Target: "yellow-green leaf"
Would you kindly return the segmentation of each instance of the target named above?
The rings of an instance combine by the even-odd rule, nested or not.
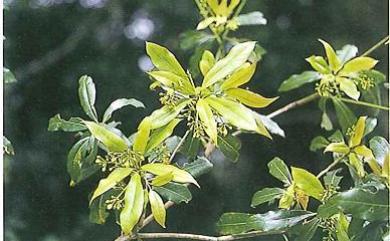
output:
[[[141,167],[142,170],[145,171],[149,172],[157,176],[164,175],[171,172],[173,176],[173,181],[180,183],[190,183],[194,184],[199,187],[199,185],[195,179],[187,172],[176,167],[172,165],[160,163],[149,163],[151,164],[146,164]]]
[[[267,128],[265,126],[262,120],[259,116],[255,116],[258,129],[257,127],[257,133],[258,133],[272,140],[273,139]]]
[[[223,79],[234,72],[237,69],[243,65],[247,61],[255,46],[255,41],[249,41],[251,42],[246,42],[235,45],[230,51],[227,56],[217,62],[208,72],[204,78],[202,85],[202,88],[206,88]]]
[[[191,84],[186,78],[176,74],[169,71],[152,71],[147,73],[150,75],[150,76],[161,84],[165,86],[184,93],[185,94],[194,94],[194,90]]]
[[[206,28],[212,23],[216,20],[215,17],[209,17],[205,19],[200,22],[198,23],[200,24],[198,24],[196,29],[198,30],[202,30]]]
[[[144,209],[144,203],[145,199],[144,196],[144,192],[140,175],[138,173],[134,173],[129,183],[126,188],[124,199],[124,207],[120,214],[120,225],[123,232],[127,235],[131,234],[132,230],[139,221]]]
[[[146,152],[148,152],[152,150],[159,145],[166,139],[171,136],[176,126],[180,123],[181,119],[173,119],[172,121],[167,124],[167,125],[153,131],[149,139],[149,141],[146,148]]]
[[[378,61],[370,57],[358,57],[351,60],[346,63],[341,71],[341,74],[347,74],[361,71],[365,70],[369,70],[373,68],[378,62]]]
[[[250,81],[250,80],[254,74],[256,69],[256,63],[251,64],[247,63],[245,63],[236,71],[229,77],[225,80],[221,86],[221,90],[226,90],[230,88],[235,88],[240,86]]]
[[[320,73],[325,74],[329,74],[330,72],[330,70],[328,64],[327,64],[325,59],[321,56],[314,56],[314,55],[304,59],[311,65],[313,69]]]
[[[150,190],[149,195],[149,199],[151,207],[152,213],[157,223],[158,223],[164,228],[165,228],[166,212],[166,208],[165,210],[164,204],[159,194],[152,190]]]
[[[236,99],[242,103],[243,104],[252,107],[259,108],[263,108],[269,105],[279,98],[279,97],[270,98],[264,97],[261,95],[248,90],[243,89],[239,88],[232,88],[225,91],[225,93],[229,96]]]
[[[213,66],[215,64],[215,60],[214,55],[209,51],[207,50],[203,53],[201,61],[199,63],[199,67],[204,77]]]
[[[349,145],[350,147],[354,147],[360,144],[362,140],[364,134],[365,128],[365,124],[367,117],[365,116],[359,118],[355,126],[353,134],[350,139],[349,141]]]
[[[321,200],[322,196],[324,192],[324,188],[321,183],[319,179],[316,176],[304,169],[299,168],[291,167],[292,177],[296,187],[303,191],[306,195],[310,196],[317,199],[317,200]]]
[[[367,160],[375,158],[374,157],[373,152],[367,147],[365,145],[361,145],[359,146],[358,146],[354,148],[354,152],[359,155],[362,156],[367,159]]]
[[[245,130],[258,132],[258,127],[252,111],[241,104],[231,100],[224,98],[218,98],[214,96],[209,97],[204,100],[217,112],[229,123],[239,128]]]
[[[171,180],[172,182],[173,177],[174,177],[172,172],[168,172],[165,174],[157,176],[153,179],[151,184],[154,186],[159,187],[164,185],[170,182]]]
[[[240,2],[240,0],[229,0],[231,1],[225,0],[207,0],[208,5],[217,16],[223,16],[227,17],[230,16],[233,11],[237,6]]]
[[[354,81],[350,79],[342,77],[336,77],[336,81],[340,83],[340,89],[348,96],[353,99],[358,100],[360,96],[360,92],[358,90],[356,85]]]
[[[129,168],[116,168],[105,178],[100,180],[98,186],[94,192],[90,201],[90,204],[96,198],[109,190],[114,187],[121,181],[128,176],[129,176],[133,169]]]
[[[340,143],[331,143],[325,148],[324,153],[327,152],[331,152],[343,154],[347,154],[349,151],[350,150],[348,146],[343,142],[338,142]]]
[[[115,133],[111,131],[101,124],[93,123],[95,122],[84,121],[83,123],[85,124],[93,136],[107,147],[108,150],[114,152],[120,152],[125,151],[128,147],[126,141],[119,136]]]
[[[151,128],[152,123],[151,122],[150,117],[145,117],[141,122],[139,125],[137,134],[136,134],[133,146],[133,150],[141,154],[144,154],[147,146],[150,134]]]
[[[206,132],[209,137],[210,137],[214,144],[217,144],[217,125],[214,116],[210,107],[207,102],[202,99],[199,99],[196,105],[196,109],[200,119],[202,122]]]
[[[363,177],[365,174],[364,165],[363,167],[363,162],[357,157],[355,153],[351,153],[348,155],[349,161],[349,162],[355,169],[357,173],[360,177]]]
[[[282,209],[289,209],[292,205],[294,202],[295,187],[293,183],[292,185],[290,185],[284,193],[280,200],[279,201],[279,205],[278,207]]]
[[[340,69],[341,65],[340,61],[337,55],[332,47],[326,42],[320,39],[319,40],[323,45],[325,49],[325,50],[329,65],[332,71],[337,71]]]
[[[181,103],[176,105],[175,107],[165,106],[159,109],[154,111],[150,116],[151,123],[151,127],[152,129],[156,129],[162,127],[166,125],[178,116],[181,111],[186,107],[190,100],[186,100]]]

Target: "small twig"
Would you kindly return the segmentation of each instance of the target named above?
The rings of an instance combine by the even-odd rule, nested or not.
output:
[[[377,49],[378,48],[382,46],[382,44],[384,44],[389,40],[389,36],[387,36],[384,38],[372,47],[366,51],[360,56],[364,57],[362,56],[367,56]]]
[[[323,170],[315,177],[320,178],[324,175],[334,167],[342,160],[344,159],[346,155],[344,155],[340,157],[335,160],[328,166]]]
[[[170,157],[169,162],[170,163],[171,163],[177,153],[183,144],[188,135],[189,135],[190,131],[186,131],[186,132],[183,136],[179,143],[178,144],[175,148]]]
[[[358,105],[372,108],[377,109],[389,111],[390,109],[389,107],[385,106],[377,105],[372,103],[360,101],[358,101],[351,99],[345,98],[339,97],[341,98],[335,98],[344,102],[356,105]]]
[[[242,239],[255,237],[267,235],[277,235],[284,234],[286,231],[272,231],[268,232],[262,231],[253,231],[251,232],[233,235],[219,236],[220,237],[193,234],[181,233],[139,233],[133,236],[122,236],[114,241],[128,241],[138,239],[138,238],[143,239],[156,239],[161,238],[184,239],[196,240],[207,241],[229,241]]]
[[[267,117],[272,119],[273,118],[281,114],[290,110],[308,103],[320,97],[319,96],[317,93],[315,93],[310,95],[293,102],[292,102],[281,108],[267,115]]]

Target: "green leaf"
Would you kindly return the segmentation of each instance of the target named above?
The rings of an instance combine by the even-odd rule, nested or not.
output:
[[[378,61],[370,57],[357,57],[347,62],[344,66],[340,72],[340,74],[348,74],[357,72],[365,70],[369,70],[373,68],[378,62]]]
[[[106,192],[114,187],[125,178],[131,174],[133,170],[134,169],[128,168],[116,168],[105,178],[100,180],[98,185],[93,194],[91,198],[90,203],[92,203],[94,199]]]
[[[85,137],[77,142],[71,149],[68,154],[67,159],[67,170],[71,178],[71,185],[76,184],[84,180],[96,172],[100,168],[95,162],[98,150],[97,145],[97,141],[92,137]]]
[[[103,122],[107,122],[112,116],[113,112],[126,106],[130,105],[136,108],[145,108],[144,104],[141,102],[133,98],[128,99],[124,98],[120,98],[122,99],[118,99],[112,102],[110,105],[106,110],[103,117]]]
[[[337,143],[331,143],[325,147],[324,153],[327,152],[331,152],[336,153],[345,154],[349,153],[350,149],[344,142],[341,142]]]
[[[236,234],[243,233],[256,229],[256,225],[252,222],[251,218],[252,214],[240,213],[224,213],[220,218],[216,225],[217,227],[218,232],[225,235],[230,234]]]
[[[77,132],[82,131],[87,129],[87,127],[83,124],[83,120],[80,118],[71,117],[69,120],[65,120],[61,118],[60,113],[49,119],[48,131],[59,131],[59,130],[67,132]]]
[[[178,116],[181,111],[186,107],[189,102],[189,100],[185,100],[187,101],[184,101],[172,108],[169,106],[163,106],[163,107],[159,109],[154,111],[150,116],[151,123],[152,123],[151,127],[152,129],[156,129],[162,127],[166,125]]]
[[[356,122],[357,120],[355,115],[354,114],[347,105],[345,105],[342,101],[337,99],[338,98],[332,98],[333,103],[335,107],[337,118],[340,125],[342,129],[343,133],[346,133],[348,128],[352,127]]]
[[[339,215],[339,219],[337,223],[336,224],[336,236],[338,240],[339,241],[350,241],[350,239],[348,236],[348,229],[349,223],[346,217],[343,213],[340,213]]]
[[[223,79],[233,72],[245,63],[248,59],[255,46],[255,42],[251,41],[252,42],[246,42],[235,45],[229,52],[226,57],[220,60],[212,67],[204,78],[202,85],[202,88],[206,88]]]
[[[164,71],[168,71],[185,78],[188,80],[188,78],[184,70],[179,63],[174,55],[166,48],[154,43],[150,42],[146,42],[146,51],[149,56],[150,57],[153,64],[160,70]]]
[[[224,98],[218,98],[214,96],[210,96],[205,99],[208,104],[217,112],[229,123],[238,128],[249,131],[253,131],[258,132],[258,129],[256,121],[253,115],[251,110],[240,104],[234,101]]]
[[[229,96],[235,99],[236,99],[243,104],[251,107],[258,108],[262,108],[266,107],[272,103],[280,97],[268,98],[261,95],[245,89],[237,88],[231,88],[225,91],[225,93]]]
[[[377,120],[376,118],[372,118],[368,117],[365,122],[365,127],[363,137],[364,137],[369,134],[374,130],[377,125]]]
[[[360,144],[364,135],[366,119],[368,117],[362,116],[364,117],[359,117],[359,118],[355,126],[353,134],[350,139],[349,144],[350,147],[354,147]]]
[[[251,205],[253,207],[257,206],[264,203],[269,202],[275,199],[281,198],[284,193],[284,190],[279,188],[265,188],[263,189],[258,191],[253,195]]]
[[[86,75],[83,75],[79,80],[79,87],[78,91],[79,95],[80,103],[85,113],[93,120],[97,122],[98,121],[97,114],[96,110],[94,106],[96,99],[96,90],[95,85],[93,82],[92,78]]]
[[[329,145],[329,141],[324,137],[322,136],[318,136],[314,138],[313,138],[311,142],[309,150],[314,152],[318,150],[320,150],[325,148]]]
[[[161,198],[158,193],[152,190],[150,190],[149,193],[149,200],[151,207],[152,213],[156,222],[165,228],[166,212],[166,208],[165,210],[164,204]]]
[[[331,120],[327,113],[325,112],[323,112],[321,120],[321,128],[323,128],[328,131],[332,130],[333,129],[333,125]]]
[[[147,73],[155,80],[164,86],[168,87],[181,92],[185,94],[190,95],[194,93],[193,88],[190,82],[185,78],[174,73],[167,71],[151,71]]]
[[[156,147],[160,145],[164,140],[171,136],[175,128],[180,122],[182,120],[178,119],[173,119],[169,124],[153,131],[149,139],[149,141],[146,148],[146,152],[148,152],[152,150]]]
[[[262,58],[267,52],[262,46],[257,43],[256,43],[254,51],[253,51],[248,59],[248,61],[255,64],[261,60]]]
[[[151,130],[152,123],[150,119],[150,117],[145,117],[141,122],[138,127],[138,131],[135,137],[133,146],[133,150],[141,154],[144,154],[148,143]]]
[[[319,217],[326,218],[331,216],[341,211],[346,214],[351,214],[353,217],[369,221],[385,220],[389,220],[388,214],[389,210],[388,199],[389,194],[388,189],[378,190],[376,192],[372,192],[361,188],[353,188],[353,189],[343,192],[337,194],[333,196],[324,204],[319,207],[318,212]]]
[[[341,63],[333,48],[326,42],[320,39],[319,40],[323,45],[325,49],[325,50],[329,65],[332,71],[337,71],[340,69],[341,65]]]
[[[369,142],[370,149],[372,150],[376,160],[382,165],[385,163],[385,159],[388,158],[389,152],[389,144],[387,140],[383,137],[378,136],[374,136]]]
[[[158,176],[163,175],[167,173],[172,172],[173,176],[173,181],[181,183],[191,183],[199,187],[199,185],[195,179],[186,171],[172,165],[165,164],[161,163],[149,163],[151,164],[146,164],[141,167],[142,171],[146,171]]]
[[[307,195],[315,198],[320,201],[324,192],[324,189],[319,179],[311,173],[304,169],[299,168],[291,167],[292,175],[295,185]]]
[[[214,55],[209,51],[207,50],[203,52],[202,58],[199,63],[199,67],[204,77],[210,69],[214,66],[216,59],[215,61]]]
[[[360,92],[358,90],[356,85],[354,81],[348,78],[341,77],[337,77],[336,79],[340,84],[340,90],[342,91],[348,96],[353,99],[358,100],[360,96]]]
[[[92,202],[89,207],[90,211],[89,216],[89,221],[93,223],[100,224],[104,224],[106,220],[109,215],[109,212],[107,211],[106,202],[108,200],[115,194],[119,194],[117,190],[111,190],[101,195]]]
[[[4,136],[3,137],[3,150],[6,154],[10,155],[14,155],[15,154],[13,146],[11,142]]]
[[[380,222],[372,222],[374,223],[370,223],[360,229],[358,233],[355,233],[353,240],[354,241],[368,241],[366,240],[375,241],[390,241],[387,239],[382,238],[382,237],[384,233],[383,228],[385,228],[385,224]]]
[[[170,182],[171,180],[172,182],[173,176],[172,172],[169,172],[163,175],[157,176],[153,179],[151,185],[157,187],[162,186]]]
[[[120,214],[120,225],[123,232],[127,235],[131,234],[133,229],[138,222],[143,212],[144,206],[144,192],[141,180],[141,178],[138,173],[134,173],[132,176],[130,181],[126,188],[124,200],[124,207]]]
[[[179,38],[180,46],[181,49],[186,50],[192,49],[202,44],[214,39],[214,37],[213,35],[200,31],[190,30],[180,34]]]
[[[338,187],[343,177],[344,176],[337,176],[337,175],[341,170],[342,169],[338,169],[333,171],[327,172],[323,179],[324,181],[325,186],[330,187]]]
[[[183,169],[189,173],[194,177],[198,177],[207,173],[213,168],[213,164],[207,159],[204,157],[198,157],[195,161],[188,163],[186,163],[183,167]]]
[[[314,219],[308,222],[304,223],[300,226],[296,226],[299,227],[299,231],[300,231],[296,239],[293,240],[296,241],[308,241],[312,240],[317,230],[320,223],[320,219],[314,218]]]
[[[322,75],[317,72],[313,71],[306,71],[302,73],[297,75],[293,75],[289,78],[287,80],[283,81],[279,88],[278,92],[284,92],[292,90],[300,87],[305,84],[310,83],[311,83],[320,79]]]
[[[201,99],[200,98],[196,104],[196,110],[199,117],[207,134],[213,142],[213,143],[217,145],[217,135],[218,137],[217,125],[216,121],[215,121],[213,113],[209,105],[205,100]]]
[[[204,52],[204,51],[208,50],[213,49],[214,43],[215,41],[210,40],[198,45],[197,45],[194,52],[191,56],[189,60],[189,69],[193,79],[199,77],[200,75],[199,63],[201,59]]]
[[[180,184],[172,183],[168,183],[164,185],[159,187],[154,187],[154,190],[157,192],[166,199],[175,203],[176,204],[178,204],[182,202],[188,203],[192,198],[191,192],[189,190],[186,186]]]
[[[313,69],[322,74],[329,74],[330,72],[329,66],[328,65],[325,59],[321,56],[314,56],[314,55],[305,59],[312,67]]]
[[[191,131],[189,135],[188,135],[184,141],[184,142],[180,149],[180,152],[185,155],[191,160],[196,157],[197,154],[201,145],[201,142],[199,138],[194,137],[192,132]]]
[[[234,163],[236,163],[239,159],[239,155],[240,155],[239,151],[241,148],[241,141],[237,137],[230,135],[229,135],[222,137],[223,136],[218,136],[218,149],[222,152],[225,157],[226,158]]]
[[[84,121],[84,123],[87,127],[93,136],[107,147],[108,151],[116,152],[120,152],[125,151],[128,147],[126,141],[121,137],[104,126],[105,125],[94,123],[95,122]]]
[[[4,84],[9,84],[17,82],[15,75],[7,68],[3,67],[3,76]]]
[[[283,160],[278,157],[275,157],[268,163],[269,173],[276,178],[281,181],[287,184],[291,184],[291,180],[292,180],[290,172],[287,166],[284,162]]]
[[[247,13],[245,14],[241,14],[239,15],[235,18],[238,23],[238,25],[242,26],[249,25],[265,25],[267,24],[267,20],[264,17],[263,13],[262,13],[258,11],[254,11],[254,12]]]
[[[270,118],[264,115],[258,114],[259,113],[254,113],[255,116],[261,120],[261,121],[267,129],[267,130],[273,134],[275,134],[281,136],[281,137],[285,137],[285,133],[283,129],[281,129],[279,125],[274,121]]]
[[[358,48],[356,46],[352,45],[346,45],[342,47],[342,49],[336,51],[338,58],[340,59],[341,65],[343,65],[348,61],[356,56],[358,52]]]
[[[256,69],[256,64],[254,63],[255,64],[244,63],[243,65],[234,72],[222,83],[221,88],[223,90],[227,90],[231,88],[236,88],[250,81],[250,80],[254,74]]]

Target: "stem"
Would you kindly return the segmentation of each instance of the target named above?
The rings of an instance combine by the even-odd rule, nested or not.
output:
[[[389,111],[390,109],[389,107],[378,105],[372,103],[360,101],[358,101],[351,99],[344,98],[340,97],[341,98],[335,98],[344,102],[356,105],[365,106],[367,107],[379,109]]]
[[[345,155],[344,155],[340,157],[335,160],[328,166],[323,170],[315,177],[320,178],[324,175],[330,170],[334,167],[342,160],[347,156]]]
[[[361,55],[362,57],[365,56],[369,55],[370,54],[378,48],[382,46],[384,44],[389,40],[389,36],[387,36],[384,38],[376,44]]]
[[[190,131],[187,130],[185,134],[184,134],[182,138],[172,153],[169,160],[169,163],[171,163],[171,162],[179,150],[180,148],[183,144],[188,135],[189,135]]]
[[[234,18],[238,16],[242,10],[246,3],[246,0],[241,0],[241,1],[234,14],[232,18]],[[222,35],[222,39],[225,40],[230,30],[231,29],[226,29],[224,33]]]
[[[128,241],[138,239],[155,239],[161,238],[184,239],[198,240],[207,241],[230,241],[235,240],[255,237],[267,235],[273,235],[286,233],[283,231],[273,231],[271,232],[257,231],[250,232],[241,234],[221,236],[216,237],[214,236],[209,236],[193,234],[181,233],[139,233],[133,236],[121,236],[114,241]]]
[[[267,115],[268,118],[273,118],[277,116],[290,110],[308,103],[319,98],[319,95],[316,93],[310,95],[295,101],[290,103],[283,107]]]

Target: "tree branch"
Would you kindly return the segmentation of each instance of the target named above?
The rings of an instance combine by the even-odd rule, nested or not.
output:
[[[242,239],[255,237],[269,235],[278,235],[285,233],[285,231],[272,231],[268,232],[262,231],[254,231],[246,233],[231,235],[221,236],[215,237],[217,236],[209,236],[193,234],[181,233],[139,233],[133,236],[121,236],[114,241],[128,241],[138,239],[157,239],[161,238],[184,239],[196,240],[207,241],[229,241]]]

